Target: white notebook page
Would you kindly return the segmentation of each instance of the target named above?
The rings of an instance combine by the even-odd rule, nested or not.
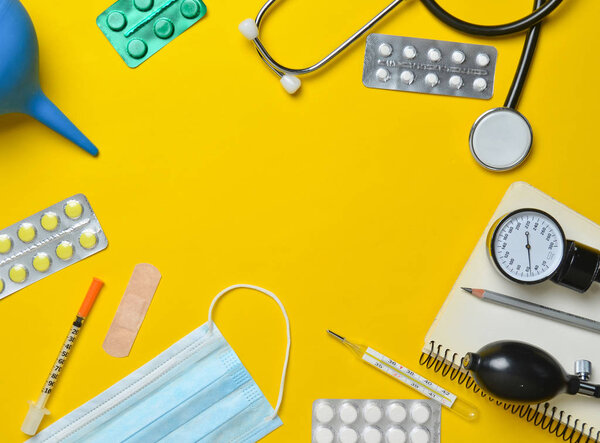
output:
[[[566,237],[600,250],[600,226],[594,223],[526,183],[518,182],[511,185],[484,231],[469,259],[436,317],[426,336],[423,352],[430,353],[430,340],[458,354],[457,361],[468,352],[478,350],[486,344],[500,340],[514,340],[526,342],[544,349],[556,358],[567,372],[573,374],[574,360],[585,359],[592,361],[592,383],[600,384],[600,334],[585,330],[481,300],[463,291],[461,287],[467,287],[487,289],[600,321],[600,283],[594,283],[586,293],[581,294],[548,281],[535,285],[525,286],[507,280],[495,269],[486,250],[486,240],[490,226],[500,217],[514,210],[527,207],[541,209],[556,218],[565,232]],[[595,428],[600,430],[600,399],[563,394],[550,401],[551,405],[563,410],[572,416],[571,423],[575,417]]]

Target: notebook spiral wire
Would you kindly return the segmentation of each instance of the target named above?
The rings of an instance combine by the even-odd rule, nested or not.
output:
[[[451,350],[440,345],[431,340],[429,353],[423,352],[420,357],[419,364],[460,384],[492,402],[506,410],[545,430],[566,442],[573,443],[600,443],[600,430],[596,430],[592,427],[588,427],[587,423],[582,423],[577,419],[573,420],[569,414],[566,418],[566,423],[562,423],[565,412],[554,407],[550,408],[550,403],[531,405],[518,405],[496,400],[485,393],[476,383],[468,371],[463,366],[464,356],[458,362],[458,354],[454,353],[450,356]]]

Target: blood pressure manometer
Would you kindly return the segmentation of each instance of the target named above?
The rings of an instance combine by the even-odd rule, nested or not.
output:
[[[512,281],[523,284],[536,284],[549,279],[556,283],[582,293],[589,289],[594,281],[600,282],[600,251],[572,240],[566,240],[563,230],[557,221],[546,212],[536,209],[527,208],[514,211],[502,217],[493,224],[489,232],[487,242],[488,251],[495,266],[502,275]]]

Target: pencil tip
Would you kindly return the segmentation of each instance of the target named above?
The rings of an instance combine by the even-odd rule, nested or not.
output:
[[[463,288],[460,288],[467,292],[472,294],[473,291],[472,288],[461,287]]]

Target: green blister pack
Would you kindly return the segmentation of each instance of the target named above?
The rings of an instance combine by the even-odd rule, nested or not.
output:
[[[134,68],[138,66],[203,17],[207,11],[205,4],[200,0],[119,0],[98,16],[96,23],[118,53],[129,67]]]

